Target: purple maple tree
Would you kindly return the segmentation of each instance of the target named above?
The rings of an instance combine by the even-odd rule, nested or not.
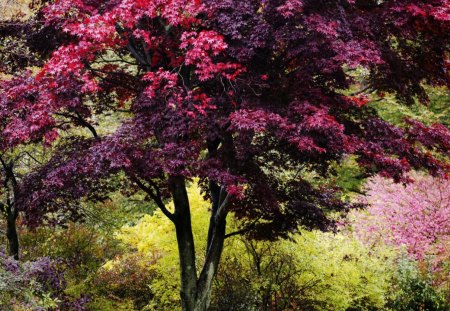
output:
[[[404,182],[409,180],[407,173],[411,168],[428,170],[432,175],[445,175],[450,168],[432,154],[449,155],[450,132],[440,124],[429,127],[410,119],[401,129],[382,120],[362,96],[344,96],[341,91],[355,84],[351,71],[363,67],[369,72],[366,83],[373,91],[394,93],[405,105],[417,99],[425,103],[428,96],[421,85],[449,86],[448,63],[450,2],[445,0],[411,1],[233,0],[146,0],[76,1],[60,0],[43,5],[33,20],[6,26],[11,37],[20,34],[29,51],[40,54],[41,68],[37,74],[22,72],[2,82],[0,89],[1,150],[40,140],[50,144],[75,125],[90,129],[93,138],[64,136],[51,161],[24,178],[19,188],[18,203],[29,225],[51,220],[57,210],[73,211],[79,198],[100,199],[107,193],[108,178],[120,174],[127,177],[127,192],[144,191],[174,224],[177,236],[181,271],[181,301],[183,310],[206,310],[225,239],[235,233],[226,233],[226,216],[231,212],[243,222],[240,232],[257,238],[274,239],[296,231],[299,225],[326,230],[335,225],[327,216],[328,211],[346,211],[350,206],[339,200],[333,188],[316,188],[299,173],[313,170],[325,176],[331,173],[330,164],[352,154],[368,175],[376,173]],[[212,207],[205,263],[197,270],[186,184],[197,176]],[[112,134],[98,135],[94,122],[99,115],[113,113],[120,125]],[[2,57],[10,59],[19,48],[9,47]],[[167,199],[173,199],[175,208],[171,212],[166,206]],[[31,60],[23,57],[19,61],[26,63]]]
[[[32,173],[33,169],[44,160],[41,143],[43,137],[45,142],[51,140],[54,132],[48,134],[41,132],[22,141],[18,137],[15,142],[5,140],[7,135],[21,135],[27,126],[29,130],[38,129],[41,124],[23,123],[24,129],[16,128],[11,132],[5,129],[7,125],[19,110],[8,111],[12,106],[2,106],[2,119],[0,123],[0,130],[2,134],[0,141],[0,209],[6,225],[6,236],[8,243],[8,254],[19,260],[19,240],[17,224],[20,215],[19,200],[19,190],[23,175]],[[0,54],[0,66],[2,97],[2,103],[16,100],[16,98],[7,98],[11,95],[32,89],[32,79],[28,68],[42,66],[45,60],[51,55],[51,51],[58,45],[52,39],[57,40],[62,38],[54,35],[54,29],[41,26],[39,19],[31,19],[26,22],[22,21],[22,15],[19,11],[18,15],[0,23],[0,44],[3,48]],[[65,115],[69,120],[78,124],[86,125],[79,115]],[[36,88],[33,92],[29,92],[24,95],[30,98],[39,92]],[[21,79],[14,78],[14,74],[20,72]],[[68,120],[62,120],[59,125],[64,124]],[[63,209],[64,205],[59,204],[59,209]],[[9,94],[6,90],[14,91]],[[45,42],[40,39],[46,38]]]

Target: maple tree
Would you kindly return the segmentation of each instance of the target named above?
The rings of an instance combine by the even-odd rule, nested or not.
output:
[[[275,239],[296,231],[299,225],[326,230],[335,224],[327,215],[328,210],[346,211],[351,205],[340,201],[334,188],[314,187],[301,173],[315,170],[324,176],[333,173],[330,164],[352,154],[368,175],[377,173],[404,182],[409,181],[407,173],[411,168],[425,169],[434,175],[445,175],[450,167],[432,154],[449,155],[450,133],[443,125],[426,125],[409,119],[402,128],[390,124],[380,118],[363,95],[347,96],[341,91],[355,84],[351,72],[360,67],[368,71],[366,84],[380,96],[385,92],[396,94],[398,100],[407,104],[417,100],[428,102],[423,84],[449,87],[448,63],[450,2],[446,0],[406,1],[337,0],[333,1],[281,0],[262,1],[136,0],[58,0],[44,4],[31,20],[1,25],[2,38],[20,38],[1,51],[1,57],[8,60],[2,71],[14,74],[2,82],[0,88],[0,151],[41,141],[48,145],[59,141],[52,159],[23,178],[17,189],[16,203],[30,226],[55,220],[55,213],[76,214],[79,198],[102,200],[111,186],[107,179],[116,175],[126,176],[127,182],[122,187],[129,193],[142,190],[175,225],[180,259],[182,306],[184,310],[204,310],[208,307],[212,281],[219,263],[225,239],[232,234],[245,233],[254,238]],[[205,195],[212,203],[204,266],[198,276],[186,183],[198,176]],[[98,134],[95,124],[100,116],[112,113],[120,125],[112,133]],[[232,211],[243,225],[237,232],[226,233],[226,217]],[[87,128],[93,136],[75,135],[69,130],[77,126]],[[40,67],[37,73],[24,70],[29,64]],[[173,211],[165,205],[170,197],[174,203]]]
[[[22,21],[23,16],[21,10],[16,15],[12,14],[12,20],[7,19],[1,22],[0,31],[0,44],[2,48],[0,55],[0,70],[2,78],[2,91],[20,83],[9,84],[15,72],[27,72],[23,77],[28,77],[21,81],[30,84],[29,68],[41,66],[44,60],[50,55],[51,45],[49,39],[44,43],[39,39],[42,35],[49,37],[50,33],[41,27],[38,20]],[[17,222],[20,214],[18,204],[19,188],[24,174],[31,173],[35,167],[45,159],[43,150],[39,143],[39,139],[35,140],[39,144],[33,144],[34,141],[28,141],[24,144],[8,143],[4,138],[0,140],[0,179],[1,183],[0,192],[0,209],[6,225],[6,237],[8,241],[8,254],[19,260],[19,240]],[[0,126],[2,134],[8,122],[6,114],[2,114],[2,121]],[[6,97],[9,93],[1,92],[5,102],[11,99]],[[4,105],[2,109],[10,109]]]

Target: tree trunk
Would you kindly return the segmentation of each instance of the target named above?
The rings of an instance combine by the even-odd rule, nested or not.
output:
[[[173,200],[175,208],[174,215],[174,221],[176,232],[178,246],[181,278],[181,283],[180,296],[183,310],[187,311],[191,311],[195,310],[195,303],[197,291],[197,277],[195,261],[195,248],[191,224],[190,209],[184,178],[180,176],[171,177],[170,183]]]
[[[6,202],[4,203],[0,202],[0,207],[2,211],[6,217],[7,226],[6,235],[8,242],[8,251],[9,255],[14,257],[17,261],[19,258],[19,243],[17,230],[16,225],[16,221],[19,213],[17,209],[16,202],[17,181],[13,170],[14,166],[13,162],[7,163],[0,155],[0,162],[4,170],[6,177],[3,184],[6,194]]]
[[[18,214],[17,210],[13,207],[10,200],[8,199],[8,203],[4,204],[0,202],[0,208],[6,219],[7,228],[6,229],[6,235],[8,242],[8,254],[18,261],[19,257],[19,243],[16,222]]]
[[[198,279],[195,261],[195,249],[191,223],[190,208],[184,178],[179,176],[170,178],[171,190],[175,208],[173,220],[175,225],[178,245],[180,263],[181,283],[180,296],[183,311],[206,311],[210,304],[212,286],[212,282],[217,270],[223,248],[225,238],[226,222],[226,216],[225,207],[227,200],[224,200],[223,205],[219,205],[213,208],[212,216],[210,222],[207,251],[205,263]]]
[[[15,211],[11,211],[8,207],[7,225],[7,229],[6,234],[8,241],[8,252],[11,257],[12,255],[15,260],[19,260],[19,243],[17,230],[16,225],[16,221],[17,217],[14,212]]]
[[[219,221],[214,221],[216,222],[212,239],[209,248],[203,269],[200,275],[199,279],[197,283],[197,307],[196,311],[206,311],[209,306],[210,302],[212,286],[213,280],[216,274],[220,260],[223,248],[225,238],[226,222],[225,217]]]

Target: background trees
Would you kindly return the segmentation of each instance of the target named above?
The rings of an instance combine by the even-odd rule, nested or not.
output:
[[[434,306],[429,308],[439,310],[445,308],[444,298],[433,292],[436,289],[447,297],[450,293],[448,278],[450,264],[449,253],[449,232],[448,205],[450,201],[448,194],[449,184],[447,179],[439,179],[421,174],[414,174],[414,183],[406,185],[394,184],[390,181],[379,177],[374,178],[367,183],[367,194],[363,199],[369,203],[367,211],[356,213],[354,221],[355,231],[364,242],[376,246],[384,243],[403,249],[406,253],[400,261],[397,277],[400,281],[399,286],[404,293],[398,296],[396,302],[401,309],[409,303],[412,305],[422,303]],[[421,294],[413,295],[414,290]]]
[[[386,243],[406,247],[409,254],[416,259],[423,260],[434,258],[435,269],[438,265],[443,254],[448,254],[450,217],[448,212],[450,201],[448,180],[441,180],[419,174],[413,175],[415,182],[407,185],[395,184],[379,177],[372,179],[366,186],[368,190],[366,195],[363,199],[367,200],[369,204],[366,215],[358,215],[355,226],[357,230],[366,236],[362,238],[371,241],[381,240]]]

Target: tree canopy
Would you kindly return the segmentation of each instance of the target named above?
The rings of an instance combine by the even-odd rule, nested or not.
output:
[[[416,99],[425,105],[429,99],[424,85],[448,87],[450,4],[448,0],[408,1],[337,0],[333,1],[283,0],[260,1],[138,0],[59,0],[52,2],[43,1],[30,19],[1,23],[0,32],[5,47],[0,52],[2,73],[8,76],[0,84],[0,149],[2,153],[22,145],[41,142],[55,149],[51,159],[21,178],[15,189],[15,203],[29,225],[60,221],[56,214],[79,216],[79,199],[103,200],[109,191],[120,187],[129,193],[143,191],[175,225],[181,266],[181,297],[184,310],[204,310],[209,303],[211,283],[219,262],[226,234],[226,217],[230,211],[242,222],[239,231],[255,238],[272,240],[298,230],[299,225],[310,228],[331,229],[335,223],[329,216],[330,211],[347,211],[352,205],[341,200],[334,187],[316,186],[304,177],[304,172],[313,171],[325,176],[333,172],[331,164],[353,155],[367,177],[377,173],[401,183],[410,181],[407,173],[412,169],[424,169],[436,176],[444,176],[450,171],[446,161],[450,148],[450,131],[441,124],[426,125],[410,118],[403,127],[388,123],[370,106],[364,92],[370,89],[378,98],[393,93],[400,102],[411,105]],[[212,205],[204,269],[197,275],[186,182],[196,177]],[[102,117],[115,115],[115,126],[104,133],[95,128]],[[363,83],[357,82],[353,74],[357,69],[367,72]],[[90,136],[75,132],[76,127],[88,129]],[[351,94],[344,91],[356,85],[362,89]],[[165,203],[171,198],[175,208],[170,210]],[[115,183],[108,180],[113,176],[122,180]]]

